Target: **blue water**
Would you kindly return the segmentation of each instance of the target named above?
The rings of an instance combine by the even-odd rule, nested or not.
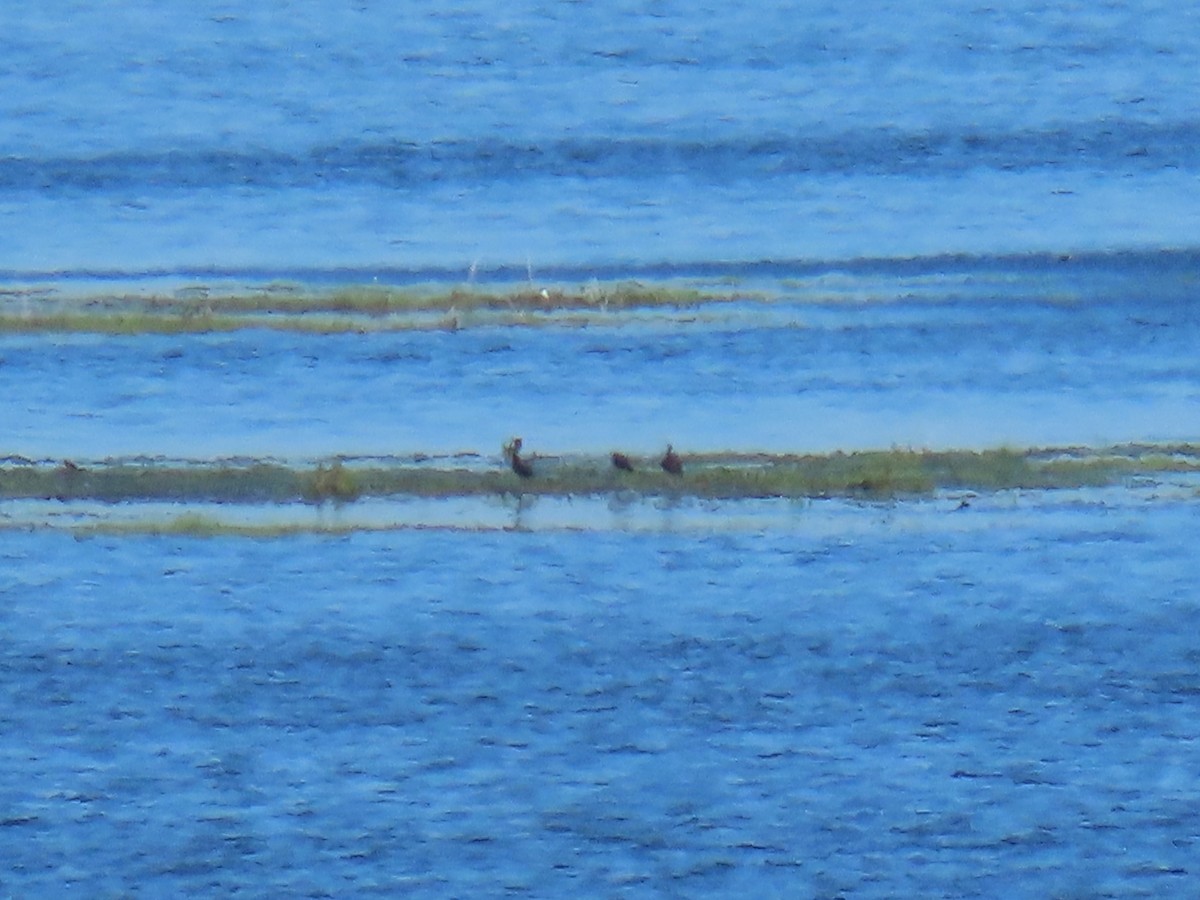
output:
[[[470,452],[469,465],[499,465],[500,442],[519,432],[535,453],[736,449],[820,452],[865,447],[975,447],[1197,441],[1200,21],[1179,4],[780,3],[705,7],[660,3],[458,3],[436,10],[361,3],[8,4],[0,13],[0,304],[19,313],[70,294],[313,282],[569,283],[638,278],[768,296],[770,302],[522,327],[319,336],[270,332],[142,337],[10,335],[0,338],[0,458],[58,459],[381,456]],[[1194,481],[1166,476],[1095,491],[980,494],[885,503],[645,504],[592,500],[433,511],[368,503],[304,512],[320,521],[409,522],[403,530],[281,539],[75,538],[72,521],[175,514],[132,507],[0,504],[0,896],[428,896],[1189,896],[1198,893],[1197,493]]]
[[[1128,274],[1124,262],[1114,271],[1067,265],[1067,273],[985,271],[979,263],[967,275],[907,276],[891,272],[843,276],[834,284],[786,288],[773,303],[683,312],[678,317],[599,315],[590,326],[473,327],[460,330],[325,336],[250,330],[233,334],[138,337],[15,335],[0,338],[0,374],[19,389],[0,393],[0,416],[6,424],[6,452],[32,459],[74,458],[82,462],[138,455],[201,459],[242,455],[304,460],[339,454],[380,456],[472,452],[498,458],[502,442],[519,433],[538,454],[660,452],[669,440],[686,451],[820,452],[891,447],[1101,446],[1128,441],[1191,441],[1197,438],[1195,409],[1200,402],[1200,323],[1191,276],[1173,270]]]
[[[1200,724],[1194,546],[1199,506],[1191,499],[1027,495],[973,504],[809,505],[792,527],[760,532],[466,532],[420,531],[289,540],[75,539],[52,530],[3,536],[0,807],[0,886],[15,897],[68,892],[277,896],[414,895],[1185,896],[1194,891],[1200,827]]]
[[[1197,183],[1200,38],[1196,10],[1163,2],[1065,6],[1026,1],[997,7],[947,0],[923,4],[774,3],[754,5],[505,3],[479,1],[438,10],[362,4],[124,3],[119,10],[83,3],[45,8],[14,5],[0,13],[6,43],[0,73],[0,270],[17,283],[86,271],[118,272],[345,267],[480,272],[499,266],[539,267],[722,260],[811,259],[1194,246],[1200,220]]]

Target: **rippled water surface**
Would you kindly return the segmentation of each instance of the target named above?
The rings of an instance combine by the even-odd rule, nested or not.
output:
[[[1193,541],[1199,507],[1193,498],[1065,493],[997,496],[960,510],[939,502],[862,506],[819,501],[796,513],[796,527],[722,531],[666,528],[651,539],[625,531],[419,531],[285,539],[73,538],[57,531],[7,532],[1,547],[3,731],[0,799],[1,885],[19,897],[85,885],[94,897],[129,891],[333,895],[374,893],[560,895],[567,893],[818,895],[1182,895],[1197,875],[1197,627]]]
[[[23,317],[80,294],[172,292],[201,301],[211,292],[357,284],[572,288],[633,278],[734,294],[744,302],[656,312],[590,311],[586,323],[527,316],[515,326],[317,335],[255,329],[223,335],[0,335],[0,456],[6,464],[260,457],[286,461],[470,453],[471,466],[500,466],[500,442],[520,433],[535,454],[732,450],[814,451],[1197,441],[1200,27],[1180,4],[775,3],[755,4],[460,2],[415,11],[385,4],[140,2],[7,5],[0,15],[0,312]],[[331,507],[226,507],[0,501],[0,896],[369,896],[1186,896],[1196,893],[1200,808],[1195,481],[1167,474],[1102,489],[941,495],[890,503],[494,498],[436,503],[397,498]],[[190,513],[253,525],[298,524],[328,531],[288,537],[89,536],[74,526],[160,523]]]
[[[1038,446],[1194,439],[1200,370],[1194,349],[1200,342],[1194,277],[1188,260],[1138,256],[1099,263],[1054,263],[1055,268],[1007,271],[997,262],[975,262],[957,273],[914,275],[899,270],[757,281],[752,292],[774,298],[768,302],[705,306],[671,313],[596,313],[585,327],[529,319],[524,327],[477,326],[451,331],[318,335],[252,330],[229,334],[168,336],[14,335],[0,337],[0,372],[14,388],[0,395],[9,451],[29,457],[152,455],[209,457],[243,454],[301,459],[336,454],[497,453],[503,439],[521,433],[534,453],[660,451],[668,440],[687,450],[825,451],[857,448]]]
[[[1195,10],[1149,0],[1062,7],[1029,0],[999,7],[947,0],[920,5],[772,2],[745,9],[735,5],[457,2],[437,11],[308,2],[194,5],[138,1],[120,6],[14,7],[1,14],[7,43],[0,69],[0,228],[0,271],[33,274],[217,267],[446,266],[464,274],[472,264],[495,265],[862,257],[941,253],[1194,246],[1200,208],[1196,186],[1200,43]]]

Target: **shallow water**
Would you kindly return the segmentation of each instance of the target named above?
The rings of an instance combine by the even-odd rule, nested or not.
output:
[[[852,8],[831,1],[705,7],[665,0],[651,4],[456,2],[442,10],[401,15],[382,7],[294,2],[253,9],[231,3],[202,7],[135,0],[114,11],[79,2],[51,11],[21,5],[2,13],[7,52],[0,66],[0,114],[8,125],[0,139],[0,269],[18,280],[88,270],[134,273],[157,269],[314,267],[445,266],[464,277],[472,266],[639,263],[708,260],[800,259],[1194,246],[1200,218],[1196,181],[1200,46],[1195,11],[1149,0],[1057,7],[1027,0],[995,8],[958,0]]]
[[[0,455],[39,459],[398,456],[476,451],[478,465],[499,465],[500,442],[519,432],[533,453],[781,450],[1196,441],[1199,31],[1194,10],[1143,0],[1092,7],[970,3],[720,5],[460,2],[419,15],[363,5],[137,3],[12,6],[0,13],[0,306],[20,313],[69,295],[351,283],[534,286],[641,278],[772,297],[769,303],[454,332],[0,337]],[[890,504],[604,500],[369,501],[342,508],[0,503],[0,895],[304,895],[1180,896],[1193,892],[1199,836],[1195,483],[1179,480],[1084,491],[947,495]],[[224,522],[377,529],[279,538],[82,536],[79,525],[164,522],[194,511]]]
[[[4,534],[0,721],[16,741],[2,742],[0,846],[4,888],[18,896],[86,886],[95,897],[129,891],[329,895],[407,890],[420,895],[610,893],[864,896],[996,894],[1181,895],[1193,880],[1200,829],[1195,582],[1192,542],[1200,508],[1193,495],[1128,505],[1116,494],[1002,494],[959,511],[946,504],[809,504],[795,516],[802,528],[662,531],[652,539],[624,530],[493,532],[426,530],[273,540],[101,537],[79,541],[57,530]]]
[[[252,330],[230,334],[166,336],[0,335],[0,372],[15,389],[0,393],[8,452],[34,458],[157,455],[198,458],[245,455],[308,459],[336,454],[379,455],[476,451],[496,459],[502,441],[521,433],[530,452],[659,452],[669,440],[684,450],[828,451],[897,446],[974,448],[1194,440],[1200,365],[1193,350],[1200,342],[1200,325],[1190,267],[1169,257],[1129,256],[1106,263],[1055,264],[1058,268],[1006,269],[1000,261],[959,261],[951,272],[909,272],[903,269],[754,280],[752,291],[776,298],[768,302],[711,306],[671,313],[595,313],[585,328],[530,319],[527,327],[470,326],[457,331],[315,335]]]

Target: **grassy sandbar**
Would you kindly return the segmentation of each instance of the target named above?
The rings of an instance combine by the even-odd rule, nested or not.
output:
[[[451,330],[478,325],[531,325],[550,321],[582,324],[618,311],[657,309],[672,310],[747,298],[746,294],[702,292],[689,287],[624,282],[573,287],[521,288],[500,291],[474,288],[434,288],[344,287],[326,291],[274,287],[233,293],[181,291],[174,294],[101,296],[81,298],[25,297],[0,305],[0,333],[93,333],[122,335],[226,332],[250,328],[329,333],[446,329]]]
[[[852,497],[873,498],[928,495],[940,490],[1052,489],[1114,484],[1131,477],[1200,472],[1200,447],[1124,447],[1103,449],[942,451],[904,449],[825,454],[783,455],[716,453],[686,456],[683,477],[666,475],[652,458],[636,459],[634,472],[616,471],[605,456],[532,457],[535,477],[522,480],[500,461],[479,457],[480,464],[471,468],[431,466],[398,459],[351,465],[335,458],[309,467],[268,462],[236,463],[152,464],[118,460],[80,466],[70,463],[55,465],[12,461],[0,467],[0,498],[119,501],[149,500],[246,503],[325,502],[349,503],[364,497],[405,496],[439,498],[523,494],[538,496],[600,495],[627,492],[647,496],[686,496],[711,499]]]

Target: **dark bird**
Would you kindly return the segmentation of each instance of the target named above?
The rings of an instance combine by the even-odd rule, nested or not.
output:
[[[66,458],[56,471],[58,478],[60,490],[54,496],[60,501],[68,499],[69,495],[73,495],[79,487],[79,478],[85,470],[73,461]]]
[[[674,451],[672,445],[668,444],[667,449],[660,463],[662,469],[666,472],[673,475],[682,475],[683,469],[682,460]]]
[[[505,452],[509,459],[510,466],[515,473],[522,478],[531,478],[534,473],[533,468],[529,461],[525,460],[520,457],[520,452],[522,445],[522,438],[516,437],[504,448]]]
[[[617,469],[629,472],[635,471],[630,459],[626,454],[619,452],[612,452],[611,457],[612,465]]]

